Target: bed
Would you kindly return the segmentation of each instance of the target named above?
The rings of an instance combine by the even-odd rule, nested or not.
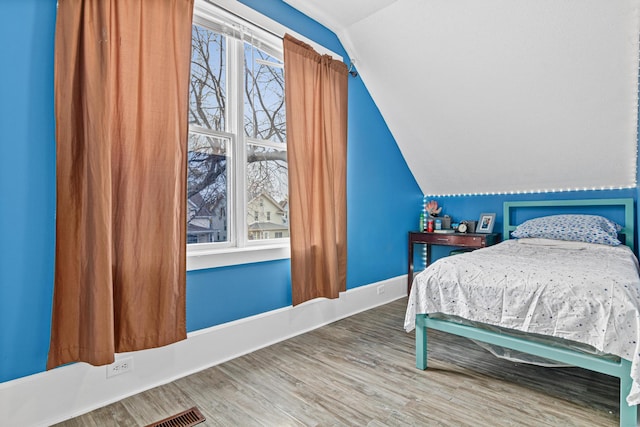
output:
[[[405,318],[405,330],[416,330],[416,366],[420,369],[427,369],[427,327],[568,365],[584,368],[620,378],[620,426],[637,426],[637,406],[640,401],[640,282],[637,259],[634,254],[634,201],[626,199],[566,200],[504,203],[503,243],[472,252],[440,259],[414,277]],[[525,231],[547,229],[549,209],[563,217],[586,219],[606,222],[606,226],[616,225],[613,240],[619,239],[623,244],[599,241],[600,235],[593,240],[553,235],[521,234]],[[534,259],[545,263],[536,270]],[[519,239],[510,239],[514,232],[521,235]],[[605,234],[610,235],[613,230],[607,229]]]

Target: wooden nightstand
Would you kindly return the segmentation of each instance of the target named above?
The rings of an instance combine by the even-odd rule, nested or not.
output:
[[[486,247],[498,243],[501,239],[501,233],[495,233],[486,234],[476,233],[444,233],[422,232],[409,232],[409,244],[408,253],[409,257],[408,264],[408,294],[410,294],[413,277],[414,244],[418,243],[426,245],[426,265],[428,266],[431,261],[431,246],[435,245],[450,246],[475,249]]]

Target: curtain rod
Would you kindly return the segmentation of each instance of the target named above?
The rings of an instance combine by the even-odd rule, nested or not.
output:
[[[199,0],[203,3],[217,8],[234,17],[250,24],[281,40],[284,38],[284,34],[288,33],[297,38],[313,46],[318,51],[324,54],[328,54],[335,59],[344,60],[343,56],[329,49],[318,43],[313,41],[302,35],[277,22],[258,11],[237,1],[227,0],[220,0],[217,2],[214,0]],[[263,24],[256,22],[263,18],[272,22],[282,29],[278,30],[273,30]],[[246,8],[248,15],[257,15],[257,19],[248,18],[235,11],[238,8]],[[226,3],[230,6],[225,6]]]

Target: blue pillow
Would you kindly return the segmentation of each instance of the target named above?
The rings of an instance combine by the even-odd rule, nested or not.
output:
[[[617,237],[622,227],[614,222],[601,216],[593,215],[552,215],[529,220],[516,227],[516,230],[512,232],[512,237],[519,238],[541,238],[602,244],[616,246],[621,244]]]

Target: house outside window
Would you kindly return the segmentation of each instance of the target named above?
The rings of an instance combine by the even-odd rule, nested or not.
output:
[[[250,212],[253,220],[249,224],[249,240],[257,240],[273,238],[280,239],[289,237],[289,231],[288,224],[286,220],[288,212],[288,203],[279,202],[268,193],[262,193],[248,202],[248,212]]]
[[[288,196],[283,58],[281,40],[224,11],[197,1],[192,30],[192,54],[189,105],[187,239],[189,246],[209,245],[213,248],[238,247],[265,244],[269,241],[288,239]]]

